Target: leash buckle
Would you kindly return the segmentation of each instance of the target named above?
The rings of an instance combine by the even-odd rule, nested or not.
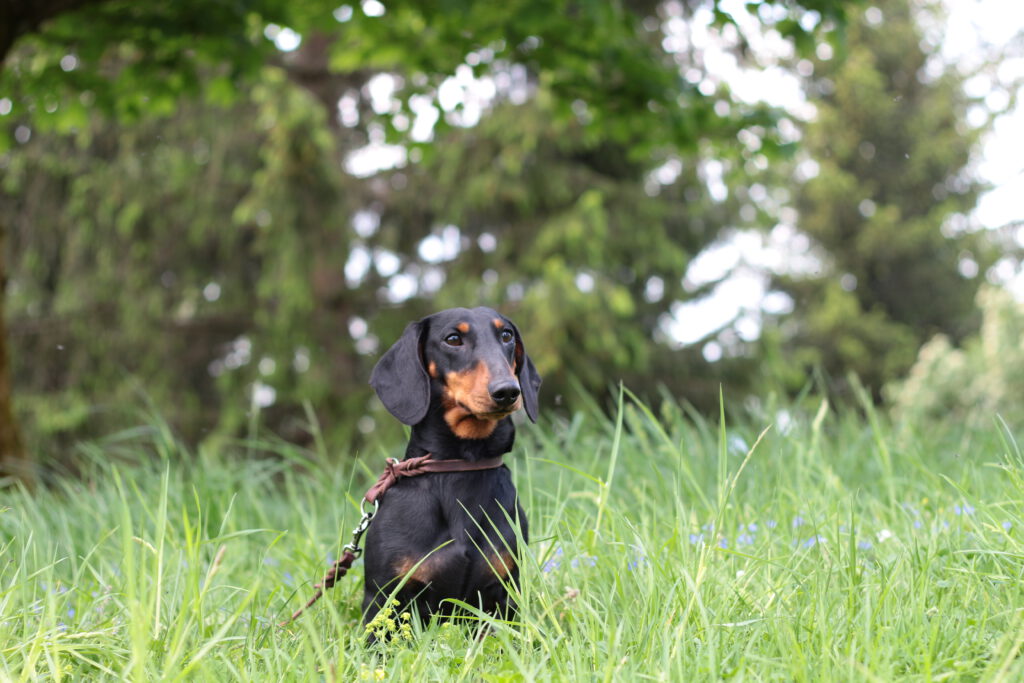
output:
[[[343,547],[343,551],[350,551],[355,557],[359,557],[364,549],[359,545],[361,538],[368,528],[379,507],[379,502],[375,500],[372,509],[368,510],[365,508],[366,503],[365,499],[360,502],[360,508],[362,516],[359,522],[352,532],[352,542]]]

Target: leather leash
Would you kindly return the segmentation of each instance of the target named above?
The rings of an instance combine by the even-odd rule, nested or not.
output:
[[[342,556],[331,567],[320,582],[313,586],[316,590],[313,596],[305,605],[294,612],[290,618],[279,625],[284,626],[298,618],[303,612],[319,600],[327,589],[332,588],[338,580],[346,574],[363,550],[359,543],[377,511],[381,497],[400,479],[413,477],[429,473],[476,471],[498,468],[503,464],[502,456],[495,457],[473,462],[459,459],[435,460],[429,454],[400,461],[394,458],[387,458],[385,470],[374,485],[365,493],[360,505],[362,516],[353,533],[352,542],[344,546]],[[373,506],[368,510],[363,506],[367,503]]]

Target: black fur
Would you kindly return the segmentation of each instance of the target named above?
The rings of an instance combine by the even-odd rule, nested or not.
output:
[[[516,525],[524,542],[527,537],[527,522],[506,466],[488,470],[427,474],[397,482],[384,496],[367,535],[365,549],[364,619],[371,620],[401,583],[402,587],[395,596],[403,610],[414,607],[421,617],[452,612],[445,599],[458,599],[492,613],[503,613],[511,606],[506,585],[519,581]],[[509,320],[489,308],[445,310],[409,325],[399,340],[380,359],[369,380],[386,408],[398,419],[412,428],[405,458],[429,454],[436,459],[463,459],[474,461],[504,454],[512,449],[515,429],[509,415],[522,406],[535,422],[540,379],[527,353],[519,331]]]

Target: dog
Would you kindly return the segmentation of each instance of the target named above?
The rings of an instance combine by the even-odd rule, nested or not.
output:
[[[365,541],[364,622],[370,622],[394,594],[401,612],[411,608],[424,620],[434,615],[450,615],[454,609],[449,600],[459,600],[495,615],[506,615],[514,606],[507,587],[518,586],[518,539],[528,540],[528,524],[506,465],[492,469],[432,473],[398,481],[382,499]],[[385,407],[396,418],[412,428],[405,459],[428,455],[433,459],[481,461],[510,452],[516,432],[510,415],[522,407],[531,421],[536,422],[541,379],[527,353],[521,334],[513,322],[488,307],[448,309],[409,324],[397,342],[379,359],[369,381]]]

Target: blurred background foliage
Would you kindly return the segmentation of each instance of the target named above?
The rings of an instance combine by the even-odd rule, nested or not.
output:
[[[1004,332],[1020,305],[994,291],[974,301],[997,259],[1017,258],[1015,241],[979,228],[969,215],[982,189],[971,164],[989,120],[968,122],[964,73],[937,60],[937,42],[925,39],[920,17],[935,8],[912,0],[764,2],[375,2],[358,5],[254,0],[228,3],[77,2],[75,11],[27,19],[0,76],[0,236],[6,235],[8,341],[15,406],[33,452],[51,457],[65,445],[138,422],[140,405],[160,412],[188,440],[238,437],[263,427],[291,441],[309,441],[314,419],[335,444],[398,428],[382,415],[365,382],[376,357],[412,319],[449,306],[491,305],[517,321],[545,381],[544,398],[552,408],[597,395],[621,379],[642,397],[666,390],[705,410],[716,406],[720,385],[733,398],[771,390],[797,394],[816,376],[841,401],[854,374],[882,401],[884,387],[901,410],[916,406],[939,417],[964,396],[987,395],[986,378],[1012,385],[990,362],[1020,354],[1020,338]],[[785,69],[800,76],[807,118],[737,96],[692,34],[703,25],[724,54],[745,68]],[[752,273],[765,289],[764,300],[702,332],[695,312],[738,272]],[[739,262],[708,277],[692,274],[702,256],[751,237],[766,245],[782,234],[795,246],[771,266]],[[778,59],[757,53],[753,33],[774,35],[790,48]],[[1013,398],[1008,388],[986,410]]]
[[[798,385],[806,371],[819,366],[832,384],[844,389],[847,374],[853,372],[878,396],[883,384],[906,373],[923,341],[941,333],[957,344],[978,327],[974,298],[982,278],[997,258],[995,244],[987,234],[973,229],[965,218],[977,201],[980,185],[969,164],[983,129],[967,126],[968,99],[963,90],[963,76],[954,69],[940,70],[928,64],[928,45],[908,3],[889,3],[880,18],[863,17],[849,26],[848,51],[843,60],[815,60],[806,86],[817,106],[817,117],[806,128],[802,151],[815,165],[817,173],[799,186],[795,199],[800,228],[828,257],[811,272],[782,274],[776,284],[794,298],[794,313],[781,321],[784,352]]]
[[[940,334],[931,339],[920,349],[918,358],[905,379],[893,382],[886,390],[898,417],[987,426],[997,414],[1010,425],[1020,425],[1024,416],[1024,308],[1004,289],[985,286],[978,293],[978,304],[982,317],[981,330],[960,346],[954,345],[950,338]]]

